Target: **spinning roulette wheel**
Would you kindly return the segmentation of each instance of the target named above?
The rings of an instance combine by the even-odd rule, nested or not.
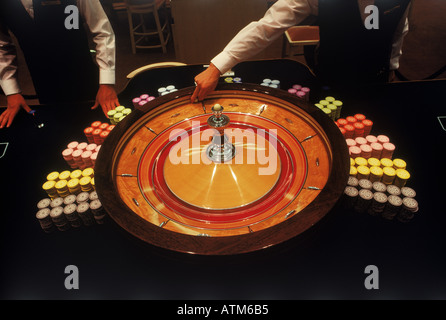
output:
[[[343,193],[348,177],[350,165],[345,140],[333,121],[315,107],[283,91],[250,84],[222,84],[202,102],[190,103],[190,96],[195,88],[187,88],[158,98],[135,110],[115,127],[102,146],[95,166],[95,178],[98,195],[108,213],[120,226],[139,239],[150,244],[175,251],[208,255],[228,255],[254,251],[280,243],[298,235],[314,225],[328,213]]]

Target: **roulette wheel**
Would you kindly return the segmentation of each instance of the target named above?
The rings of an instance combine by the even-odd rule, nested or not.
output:
[[[269,247],[297,236],[321,220],[331,209],[341,196],[348,180],[350,161],[345,140],[334,122],[316,107],[284,91],[251,84],[222,84],[202,102],[191,103],[190,98],[194,88],[186,88],[157,98],[136,109],[114,128],[102,146],[95,164],[95,176],[97,193],[104,207],[115,222],[132,235],[147,243],[174,251],[206,255],[223,255],[245,253]]]

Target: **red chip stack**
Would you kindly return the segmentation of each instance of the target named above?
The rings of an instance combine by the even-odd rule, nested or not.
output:
[[[351,138],[349,139],[354,139],[358,137],[364,137],[364,138],[370,134],[373,124],[371,120],[366,118],[366,116],[362,114],[356,114],[353,116],[348,116],[345,118],[339,118],[336,122],[341,131],[346,139]]]
[[[89,144],[93,144],[100,145],[104,142],[104,140],[108,135],[111,130],[115,127],[115,125],[111,125],[108,123],[103,123],[100,121],[95,121],[88,127],[84,129],[84,133],[86,137]]]
[[[94,130],[92,127],[88,127],[84,129],[84,133],[87,138],[87,141],[90,143],[94,143],[93,137],[92,134]]]
[[[364,125],[360,122],[355,122],[353,125],[355,129],[354,132],[354,137],[364,137]]]
[[[364,136],[366,136],[370,135],[371,130],[373,125],[373,122],[372,121],[368,119],[364,119],[363,121],[362,119],[362,123],[364,126]]]

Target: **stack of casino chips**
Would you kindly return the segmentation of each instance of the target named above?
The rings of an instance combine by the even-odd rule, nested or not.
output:
[[[141,106],[142,106],[151,101],[155,99],[155,97],[148,94],[143,94],[138,97],[133,98],[132,101],[133,105],[135,108]]]
[[[393,184],[401,188],[405,186],[410,177],[410,173],[406,170],[406,163],[404,160],[397,158],[393,160],[386,158],[379,159],[374,157],[368,158],[360,157],[350,158],[350,175],[359,179],[367,179],[373,182],[381,182],[387,185]]]
[[[355,158],[360,156],[366,158],[376,158],[380,159],[385,158],[392,159],[396,148],[395,144],[391,143],[389,139],[386,135],[380,135],[376,136],[369,134],[365,136],[359,136],[352,138],[346,138],[346,142],[349,149],[349,153],[351,157]]]
[[[39,201],[37,205],[37,210],[36,217],[39,222],[41,227],[45,232],[49,233],[56,230],[63,231],[69,230],[71,228],[78,228],[82,226],[91,226],[95,224],[103,224],[106,220],[107,215],[95,191],[89,192],[82,192],[77,195],[69,195],[65,197],[59,197],[52,199],[48,198],[44,198]]]
[[[293,94],[291,95],[296,95],[297,97],[306,101],[309,101],[310,92],[310,88],[306,87],[303,86],[298,84],[294,84],[291,88],[288,89],[288,93]]]
[[[373,182],[366,179],[357,179],[356,177],[350,176],[346,187],[344,191],[343,200],[344,205],[349,208],[353,208],[357,212],[366,212],[373,216],[380,216],[385,219],[392,220],[396,217],[400,222],[407,222],[411,220],[418,211],[418,203],[415,198],[416,193],[411,187],[399,187],[395,185],[387,185],[382,182],[378,181]]]
[[[72,141],[67,146],[62,152],[62,156],[69,166],[73,169],[77,169],[78,168],[82,170],[86,168],[94,167],[98,152],[99,152],[101,145],[97,145],[96,143],[91,143]]]
[[[128,115],[133,111],[129,108],[125,108],[124,106],[119,106],[114,109],[109,111],[108,111],[107,115],[109,119],[111,125],[115,125],[119,123],[121,121]],[[104,130],[108,129],[109,125],[104,127],[100,128],[100,129]],[[113,128],[114,127],[112,127],[109,131]]]
[[[157,91],[159,96],[162,96],[179,90],[173,85],[166,85],[168,86],[158,88],[158,90]]]
[[[265,80],[264,78],[261,84],[263,86],[265,86],[278,89],[280,88],[280,80],[275,79],[271,79],[267,78]]]
[[[346,139],[355,139],[358,137],[362,137],[364,138],[370,135],[373,125],[373,121],[372,121],[362,114],[355,114],[355,115],[337,119],[336,122],[337,125]]]
[[[104,123],[100,121],[95,121],[88,127],[84,129],[84,133],[87,139],[88,143],[94,143],[98,145],[101,145],[107,137],[110,132],[115,126],[115,125],[107,123]]]
[[[320,109],[328,116],[334,121],[336,121],[340,119],[342,107],[343,107],[343,102],[331,96],[327,96],[325,99],[321,100],[317,103],[314,105]]]
[[[76,195],[84,191],[90,192],[95,190],[94,181],[94,168],[86,168],[83,170],[77,169],[73,171],[66,170],[61,172],[56,171],[52,172],[47,175],[47,180],[42,186],[42,188],[47,194],[50,199],[61,198],[67,197],[68,195],[72,194]]]
[[[242,79],[239,77],[227,77],[224,79],[225,83],[242,83]]]

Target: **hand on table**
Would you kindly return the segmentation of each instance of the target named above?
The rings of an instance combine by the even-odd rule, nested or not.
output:
[[[116,107],[120,105],[116,92],[113,85],[105,84],[101,84],[99,88],[94,106],[90,109],[95,109],[100,105],[105,115],[107,116],[108,111],[115,109]]]
[[[191,97],[191,102],[194,103],[198,98],[198,101],[202,101],[208,94],[215,90],[219,80],[221,74],[219,70],[211,63],[207,69],[201,73],[196,76],[195,79],[196,87]]]
[[[0,116],[0,129],[4,127],[6,124],[6,127],[10,127],[16,115],[20,109],[21,108],[23,108],[26,112],[30,112],[32,110],[31,109],[27,104],[24,98],[21,94],[17,93],[19,94],[8,95],[7,98],[7,108]]]

